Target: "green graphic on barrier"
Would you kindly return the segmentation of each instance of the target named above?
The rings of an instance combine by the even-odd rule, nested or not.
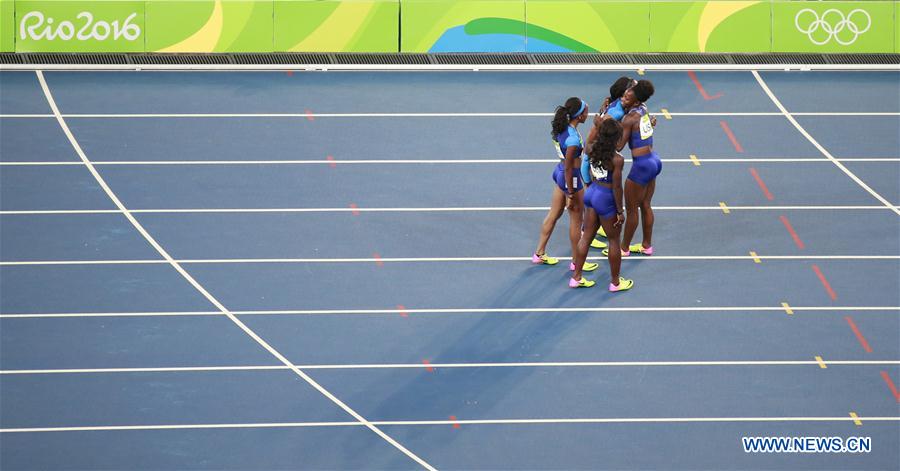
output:
[[[274,28],[275,37],[274,46],[276,51],[331,52],[398,52],[400,4],[399,0],[316,1],[302,0],[276,0]]]
[[[770,3],[761,1],[710,1],[706,2],[654,2],[650,4],[650,50],[656,52],[768,52],[771,48],[771,32]]]
[[[525,52],[525,0],[403,0],[401,8],[401,52]],[[481,20],[470,27],[466,26],[475,20]],[[489,32],[491,28],[501,28],[496,32]]]
[[[527,52],[599,52],[646,51],[649,46],[650,21],[649,14],[649,3],[645,1],[582,1],[560,0],[535,0],[526,2],[526,18]]]
[[[856,2],[822,2],[778,2],[773,4],[773,51],[778,52],[891,52],[895,27],[893,22],[894,6],[891,2],[870,1]]]
[[[895,41],[894,46],[894,53],[900,53],[900,2],[894,2],[894,37]]]
[[[234,0],[147,0],[147,51],[152,52],[273,52],[273,1]]]
[[[733,52],[807,52],[900,53],[900,2],[895,0],[837,1],[731,0],[210,0],[0,0],[0,51],[33,52],[389,52]]]
[[[14,0],[0,0],[0,52],[15,52],[15,16],[14,12],[15,4]]]
[[[144,1],[32,1],[15,2],[15,14],[16,22],[14,28],[16,52],[144,52],[145,27],[144,20]]]

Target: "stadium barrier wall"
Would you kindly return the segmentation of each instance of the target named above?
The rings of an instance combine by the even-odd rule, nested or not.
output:
[[[721,0],[702,1],[653,0],[181,0],[0,0],[0,52],[414,52],[737,52],[900,53],[900,2],[877,0],[851,1]]]

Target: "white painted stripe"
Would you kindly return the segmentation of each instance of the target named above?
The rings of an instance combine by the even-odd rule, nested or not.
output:
[[[402,311],[411,314],[510,314],[555,313],[585,314],[594,313],[687,312],[691,313],[710,312],[771,312],[784,313],[783,306],[725,306],[721,307],[693,306],[646,307],[566,307],[504,308],[407,308]],[[79,318],[108,317],[167,317],[190,316],[217,316],[222,314],[218,311],[168,311],[166,312],[92,312],[70,313],[12,313],[0,314],[0,318]],[[238,316],[253,315],[397,315],[400,311],[396,309],[330,309],[326,310],[255,310],[231,311]],[[900,311],[900,306],[792,306],[793,311],[823,312],[851,312]]]
[[[267,258],[227,259],[179,259],[174,261],[180,264],[314,264],[371,263],[379,262],[390,263],[442,263],[465,262],[531,262],[531,257],[513,256],[509,257],[397,257],[361,258]],[[623,259],[626,263],[634,261],[737,261],[761,259],[766,260],[900,260],[900,255],[760,255],[754,256],[746,255],[656,255],[651,257],[628,257]],[[62,265],[129,265],[168,264],[170,261],[160,259],[126,260],[40,260],[18,261],[0,261],[0,266],[39,266]],[[588,256],[587,260],[606,260],[605,256]],[[571,257],[556,257],[561,260],[571,260]]]
[[[819,361],[791,360],[743,360],[741,361],[641,361],[619,362],[531,362],[509,363],[443,363],[381,364],[343,364],[293,365],[303,370],[401,369],[445,368],[463,369],[468,368],[584,368],[617,367],[625,368],[634,367],[722,367],[745,366],[819,366]],[[0,375],[89,374],[140,373],[180,373],[203,372],[258,371],[289,370],[289,366],[279,365],[261,365],[259,366],[214,366],[180,367],[54,369],[8,370],[0,370]],[[828,360],[828,366],[881,366],[900,365],[900,360]]]
[[[153,118],[172,118],[179,119],[200,118],[204,119],[215,118],[340,118],[451,118],[459,117],[463,118],[482,117],[514,118],[519,117],[552,117],[554,113],[542,112],[454,112],[432,113],[398,113],[235,113],[169,113],[67,114],[61,115],[66,119],[130,119]],[[670,112],[669,116],[692,117],[765,116],[782,116],[780,112]],[[900,116],[900,112],[798,112],[792,114],[796,116],[829,116],[833,117],[848,116]],[[0,114],[0,118],[54,118],[53,114]],[[660,110],[653,113],[662,113]]]
[[[833,156],[817,141],[800,125],[777,98],[756,70],[753,70],[752,73],[761,87],[790,123],[829,160],[861,187],[878,200],[885,206],[900,216],[900,210],[894,206],[870,187]]]
[[[853,422],[857,420],[872,422],[900,422],[900,417],[887,416],[863,417],[837,416],[839,417],[676,417],[654,418],[567,418],[459,420],[405,421],[374,421],[370,423],[375,426],[430,426],[475,425],[535,425],[560,424],[657,423],[736,423],[759,422],[771,423],[780,422]],[[224,429],[280,428],[335,427],[352,427],[364,425],[357,422],[284,422],[277,423],[192,424],[150,425],[89,426],[61,427],[9,428],[0,429],[0,433],[80,432],[89,431],[114,431]]]
[[[376,165],[442,164],[550,164],[559,162],[556,158],[549,159],[455,159],[433,160],[414,159],[368,160],[178,160],[168,161],[162,160],[140,161],[91,161],[96,166],[106,165],[113,166],[149,166],[154,165],[165,166],[194,165],[198,166],[219,165]],[[704,158],[703,163],[831,163],[820,158]],[[0,166],[83,166],[83,162],[65,161],[7,161],[0,162]],[[842,158],[837,160],[844,162],[900,162],[900,157],[892,158]],[[693,160],[689,158],[670,158],[661,160],[665,163],[689,163],[693,164]]]
[[[116,206],[122,212],[135,228],[173,268],[177,271],[199,292],[213,305],[249,336],[305,381],[354,418],[420,465],[429,470],[435,470],[429,464],[406,448],[332,394],[300,369],[295,367],[280,353],[241,321],[214,297],[162,248],[128,210],[106,183],[87,157],[61,115],[41,71],[36,71],[37,77],[50,106],[60,125],[74,149],[96,180]]]
[[[368,212],[372,213],[395,212],[485,212],[548,211],[549,207],[438,207],[404,208],[398,207],[386,208],[341,208],[204,208],[138,209],[128,210],[132,214],[152,214],[163,213],[170,214],[193,213],[321,213]],[[729,206],[730,210],[765,211],[806,210],[878,210],[893,209],[885,206],[848,205],[844,206],[810,205],[806,206]],[[31,215],[54,214],[98,214],[123,213],[119,210],[2,210],[0,215]],[[660,206],[652,208],[656,211],[721,211],[721,206]]]

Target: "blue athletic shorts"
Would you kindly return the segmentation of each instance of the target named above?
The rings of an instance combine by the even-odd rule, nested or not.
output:
[[[651,153],[640,157],[633,158],[631,169],[627,178],[642,186],[644,186],[655,179],[661,173],[662,167],[662,163],[655,151],[651,151]]]
[[[589,186],[585,195],[585,206],[594,210],[600,219],[604,219],[615,218],[617,212],[616,209],[614,194],[612,189],[595,183]]]
[[[555,169],[552,175],[553,179],[561,190],[565,193],[568,189],[565,180],[564,163],[560,162]],[[580,168],[572,168],[572,177],[575,181],[573,187],[576,191],[580,191],[584,186],[581,173]]]

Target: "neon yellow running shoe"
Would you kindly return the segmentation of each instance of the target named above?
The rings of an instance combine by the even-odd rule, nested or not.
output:
[[[597,234],[597,235],[604,238],[608,238],[606,233],[602,226],[598,229]]]
[[[641,243],[636,243],[638,244],[633,244],[629,246],[629,251],[633,253],[640,253],[649,256],[653,255],[653,247],[644,248]]]
[[[611,292],[616,292],[623,291],[631,289],[634,285],[633,280],[627,279],[623,277],[619,277],[619,284],[617,285],[610,283],[608,289]]]
[[[604,256],[608,256],[609,254],[609,250],[610,249],[606,248],[602,250],[601,254]],[[622,257],[626,257],[630,256],[630,252],[626,251],[621,251],[621,255]]]
[[[583,277],[579,280],[575,280],[574,278],[570,278],[569,283],[570,288],[578,288],[582,287],[587,288],[594,286],[596,283]]]
[[[596,249],[602,249],[607,247],[609,245],[605,242],[601,241],[597,239],[593,239],[591,243],[590,247]]]
[[[586,272],[590,272],[595,270],[599,267],[598,263],[589,262],[585,262],[582,268],[582,271]],[[575,268],[574,262],[570,262],[569,270],[574,272]]]
[[[532,263],[535,264],[556,265],[559,261],[558,259],[549,256],[545,254],[539,254],[533,254]]]

